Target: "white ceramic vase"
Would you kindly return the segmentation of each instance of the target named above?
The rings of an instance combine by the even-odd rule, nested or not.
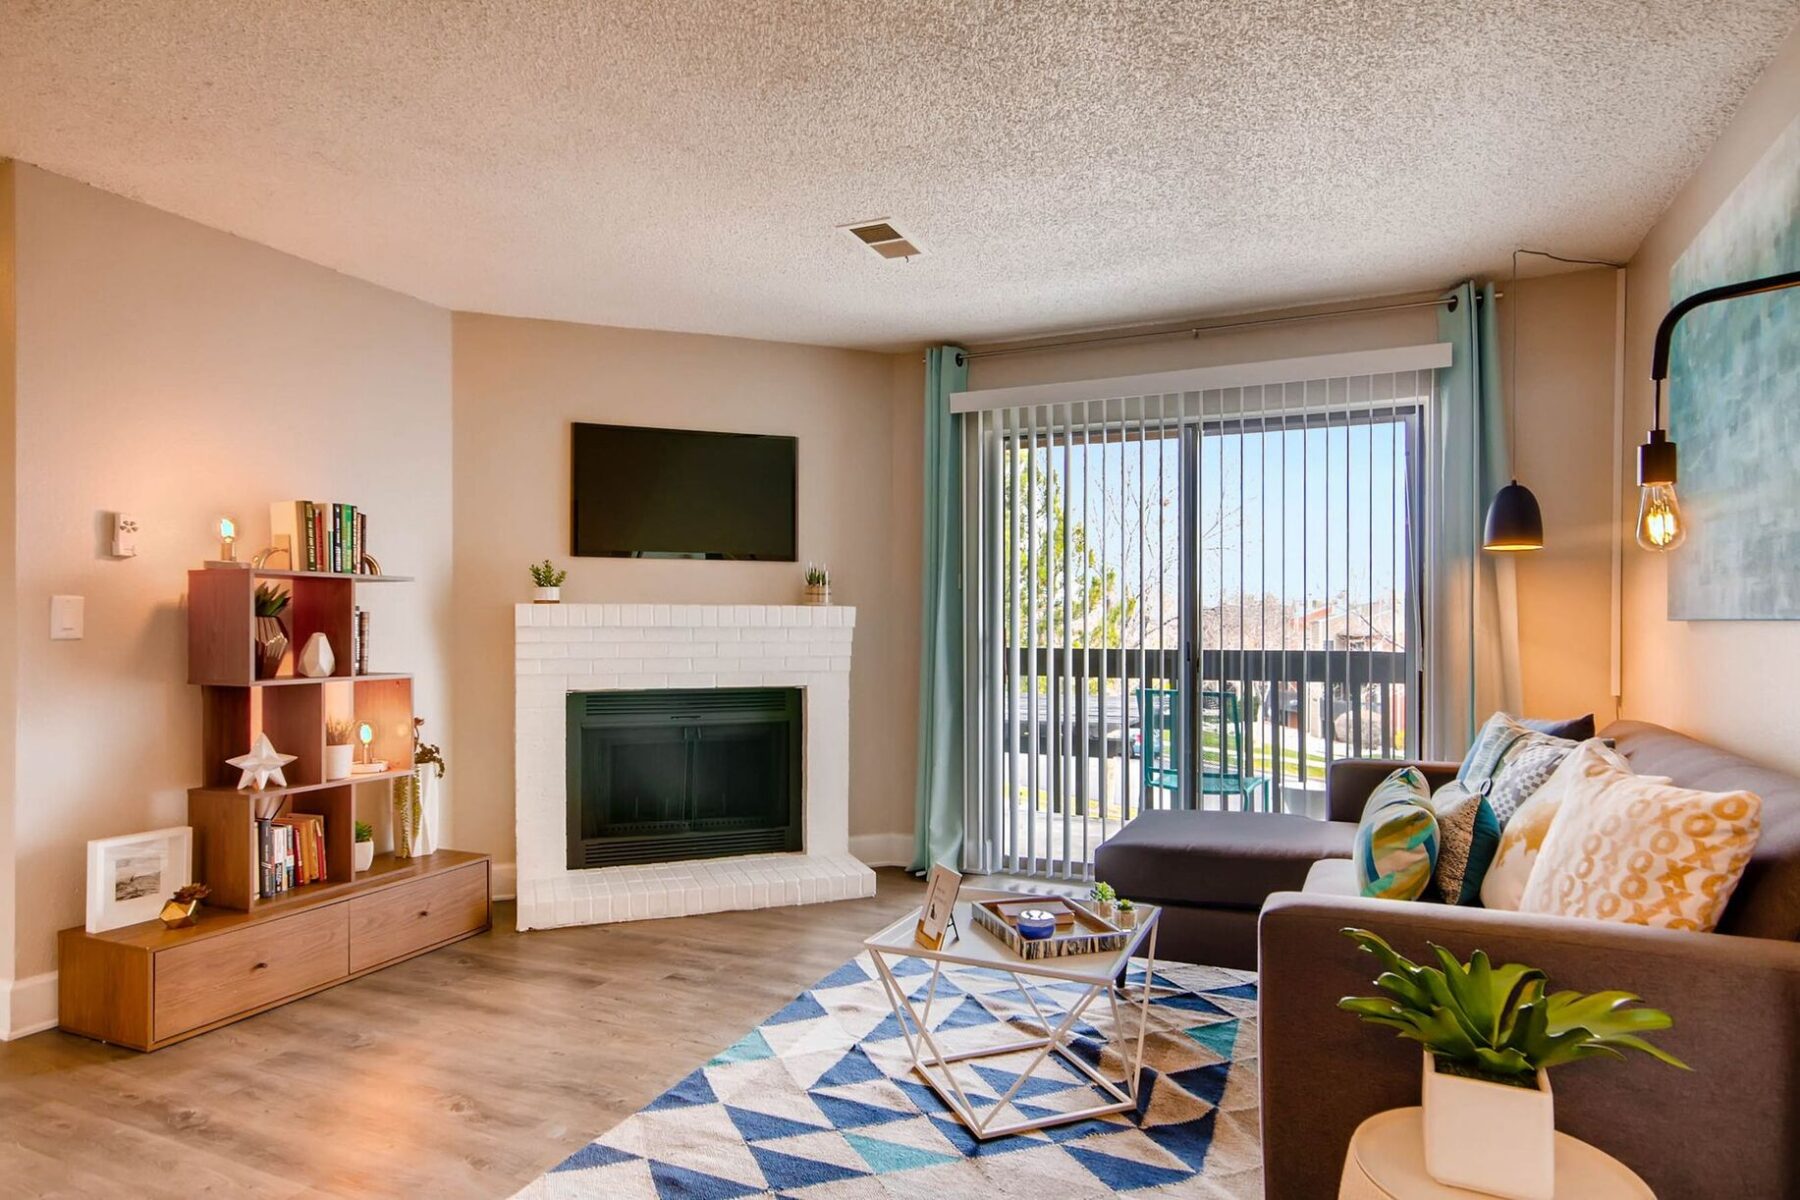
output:
[[[350,743],[343,744],[328,744],[325,749],[324,776],[328,782],[348,778],[352,773],[354,751],[355,747]]]
[[[367,871],[371,867],[374,855],[374,842],[370,841],[358,841],[353,843],[353,869],[357,872]]]
[[[1555,1138],[1553,1096],[1546,1071],[1538,1071],[1536,1088],[1519,1087],[1439,1071],[1431,1051],[1423,1051],[1422,1120],[1426,1172],[1439,1183],[1516,1200],[1553,1200],[1555,1189]]]
[[[303,647],[297,666],[298,673],[308,678],[324,678],[333,675],[336,663],[335,655],[328,638],[321,632],[314,632]]]
[[[560,602],[560,587],[536,587],[534,591],[533,602],[539,604],[554,604]]]

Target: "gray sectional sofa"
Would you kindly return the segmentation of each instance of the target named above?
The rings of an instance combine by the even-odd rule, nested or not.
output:
[[[1557,988],[1630,990],[1675,1016],[1675,1027],[1658,1039],[1695,1069],[1684,1073],[1647,1059],[1580,1063],[1554,1073],[1558,1128],[1608,1151],[1637,1170],[1662,1197],[1800,1197],[1800,780],[1654,725],[1622,721],[1603,731],[1640,773],[1670,776],[1679,785],[1715,790],[1746,788],[1763,797],[1762,838],[1714,935],[1429,903],[1368,900],[1356,894],[1348,859],[1356,818],[1371,788],[1399,763],[1350,761],[1334,764],[1327,778],[1328,821],[1231,813],[1149,813],[1137,819],[1096,853],[1096,872],[1125,895],[1164,903],[1160,956],[1257,969],[1265,1196],[1285,1200],[1334,1195],[1344,1152],[1356,1124],[1377,1111],[1419,1103],[1419,1056],[1387,1033],[1354,1020],[1334,1007],[1338,997],[1369,992],[1375,964],[1339,932],[1348,925],[1373,929],[1415,959],[1434,941],[1466,956],[1472,949],[1542,968]],[[1417,764],[1437,785],[1455,774],[1451,764]]]

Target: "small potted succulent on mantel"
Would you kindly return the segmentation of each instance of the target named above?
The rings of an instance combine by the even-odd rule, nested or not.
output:
[[[1089,898],[1096,915],[1110,923],[1114,919],[1117,896],[1115,889],[1109,884],[1103,881],[1096,881],[1090,889]]]
[[[324,765],[324,777],[327,782],[348,778],[352,774],[355,745],[359,726],[354,720],[345,718],[332,718],[327,720],[325,729],[326,741]]]
[[[530,570],[535,585],[533,603],[544,604],[560,603],[560,587],[567,577],[567,572],[557,567],[547,558],[543,563],[531,565]]]
[[[358,872],[366,871],[371,867],[374,854],[373,831],[371,824],[359,820],[354,822],[353,831],[354,838],[353,847],[353,871]]]
[[[1622,1058],[1624,1049],[1633,1049],[1685,1070],[1688,1066],[1641,1035],[1673,1026],[1669,1013],[1638,1006],[1639,997],[1623,991],[1547,993],[1544,972],[1518,963],[1496,966],[1478,949],[1465,965],[1443,947],[1431,945],[1438,967],[1421,967],[1398,954],[1386,941],[1365,929],[1342,930],[1385,967],[1375,983],[1384,995],[1342,998],[1337,1005],[1367,1022],[1392,1028],[1423,1046],[1422,1122],[1425,1171],[1440,1183],[1518,1200],[1552,1200],[1555,1190],[1555,1139],[1553,1098],[1547,1073],[1550,1067],[1594,1057]]]
[[[809,563],[806,570],[803,603],[809,606],[829,606],[831,602],[831,589],[829,567],[825,564],[815,564]]]

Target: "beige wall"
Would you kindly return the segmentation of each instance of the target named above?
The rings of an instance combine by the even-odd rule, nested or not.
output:
[[[549,557],[568,568],[564,600],[579,602],[793,603],[803,582],[796,564],[571,558],[569,551],[569,432],[572,421],[591,421],[795,435],[799,437],[799,558],[830,563],[835,601],[859,609],[852,680],[852,837],[908,832],[912,826],[914,708],[916,704],[917,546],[917,391],[905,366],[888,355],[743,340],[462,314],[454,318],[454,674],[457,744],[450,761],[461,779],[455,816],[458,842],[511,861],[513,836],[512,605],[529,597],[528,563]]]
[[[420,578],[372,599],[374,665],[418,672],[417,708],[449,742],[446,671],[450,553],[450,317],[439,309],[22,164],[17,167],[17,454],[17,523],[18,756],[6,758],[14,771],[18,914],[15,978],[53,969],[55,930],[82,923],[86,840],[185,822],[185,789],[200,779],[198,692],[185,683],[185,572],[217,554],[212,532],[221,513],[237,517],[251,551],[268,537],[268,502],[300,496],[358,502],[370,512],[370,544],[388,570]],[[86,596],[86,639],[50,642],[47,609],[54,592]],[[127,510],[143,523],[139,557],[117,561],[104,554],[104,513]],[[384,792],[372,788],[363,808],[385,811]]]
[[[14,435],[16,420],[15,389],[16,373],[14,167],[10,161],[0,159],[0,630],[12,629],[16,620],[16,505]],[[10,984],[13,973],[16,874],[14,844],[17,770],[0,770],[0,1036],[12,1026]],[[0,764],[16,764],[17,729],[16,640],[0,635]]]
[[[1608,531],[1612,478],[1614,290],[1611,271],[1565,273],[1526,280],[1501,305],[1501,345],[1508,345],[1515,313],[1523,313],[1519,384],[1518,456],[1524,482],[1534,490],[1544,511],[1548,549],[1517,558],[1523,709],[1534,716],[1570,716],[1592,711],[1603,723],[1616,713],[1611,691],[1611,544]],[[971,386],[980,388],[1121,375],[1436,342],[1438,317],[1432,308],[1414,308],[1127,344],[976,357],[971,369]]]
[[[1611,678],[1612,657],[1613,467],[1608,451],[1613,439],[1615,396],[1616,272],[1600,269],[1522,279],[1503,288],[1508,293],[1500,306],[1502,348],[1507,348],[1516,323],[1520,339],[1515,394],[1518,403],[1514,470],[1537,497],[1544,515],[1546,544],[1542,551],[1516,556],[1519,637],[1524,711],[1536,716],[1561,717],[1593,712],[1602,726],[1618,716]]]
[[[1790,770],[1800,770],[1800,741],[1793,736],[1793,714],[1800,709],[1800,622],[1672,622],[1667,619],[1666,559],[1628,543],[1625,556],[1625,715],[1657,722]],[[1651,420],[1650,351],[1656,325],[1670,305],[1669,272],[1676,259],[1754,163],[1800,111],[1800,35],[1788,39],[1693,177],[1689,180],[1631,260],[1627,348],[1628,412],[1621,454],[1625,456],[1627,485],[1635,485],[1635,450]],[[1636,494],[1632,486],[1629,514],[1636,515]],[[1777,397],[1770,402],[1791,404],[1794,397]]]

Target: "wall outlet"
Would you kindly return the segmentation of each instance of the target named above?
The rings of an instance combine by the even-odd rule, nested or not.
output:
[[[138,554],[137,539],[139,528],[138,521],[134,516],[124,513],[113,513],[112,521],[111,553],[113,557],[122,558],[134,557]]]

